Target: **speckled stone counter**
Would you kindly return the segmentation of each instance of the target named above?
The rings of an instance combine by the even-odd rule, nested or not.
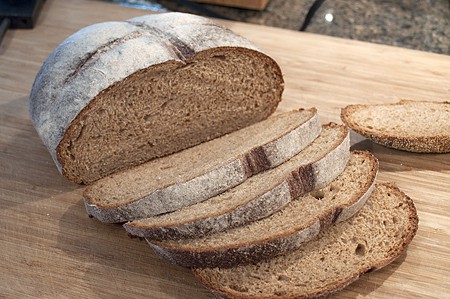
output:
[[[325,0],[317,10],[304,31],[390,45],[450,55],[450,0],[424,0],[420,1],[406,0],[364,0],[356,1],[334,0]],[[270,0],[268,5],[264,11],[256,11],[211,5],[190,3],[186,1],[155,0],[151,1],[140,0],[111,0],[115,2],[127,2],[149,8],[152,3],[159,5],[155,9],[165,9],[173,11],[180,11],[225,18],[232,20],[285,28],[296,30],[300,29],[314,0],[296,0],[292,1]]]

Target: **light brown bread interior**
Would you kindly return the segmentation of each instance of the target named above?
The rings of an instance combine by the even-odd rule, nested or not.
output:
[[[387,104],[357,105],[350,105],[342,109],[341,116],[344,123],[357,132],[369,138],[378,143],[392,148],[414,152],[433,153],[441,153],[450,152],[450,102],[432,102],[403,100],[397,103]]]
[[[125,224],[126,231],[134,235],[156,239],[175,239],[202,236],[237,226],[268,216],[281,208],[289,202],[296,191],[298,196],[329,183],[344,169],[349,156],[348,148],[347,131],[342,127],[332,125],[323,127],[321,134],[307,147],[289,160],[275,168],[266,171],[252,177],[243,183],[227,191],[209,199],[194,205],[172,212],[153,217],[138,220]],[[297,173],[299,169],[304,169],[304,176],[295,183],[303,187],[290,189],[289,182],[293,180],[293,174]],[[321,168],[317,162],[329,160],[334,161]],[[326,179],[319,179],[318,173],[325,173]]]
[[[237,185],[259,172],[276,166],[292,157],[313,141],[321,131],[321,127],[315,108],[307,110],[302,109],[279,114],[268,119],[224,136],[168,156],[154,160],[136,167],[107,177],[97,181],[85,189],[84,196],[88,212],[102,221],[117,222],[147,217],[175,210],[209,198]]]
[[[280,100],[283,89],[283,80],[279,68],[274,61],[261,53],[243,48],[224,48],[211,49],[198,54],[185,64],[173,61],[154,66],[137,72],[109,87],[94,98],[88,106],[83,109],[72,123],[57,149],[59,162],[64,165],[63,170],[65,176],[76,182],[90,183],[110,174],[183,149],[217,137],[244,127],[264,119],[274,112]]]
[[[313,237],[330,225],[347,219],[355,214],[364,204],[371,193],[378,169],[378,164],[376,158],[368,152],[353,152],[346,168],[333,182],[324,188],[315,190],[304,196],[296,198],[279,211],[266,218],[241,226],[221,232],[202,237],[187,239],[161,241],[147,240],[152,247],[165,258],[174,263],[187,267],[230,267],[240,264],[252,263],[294,250]]]
[[[223,298],[255,299],[272,298],[310,298],[327,295],[344,287],[355,280],[364,273],[378,269],[390,263],[404,251],[413,238],[418,228],[418,220],[417,213],[412,200],[397,188],[389,184],[378,184],[368,201],[358,214],[350,219],[330,227],[322,232],[313,240],[291,253],[260,263],[226,269],[217,268],[205,269],[197,269],[193,271],[196,276],[204,285]]]

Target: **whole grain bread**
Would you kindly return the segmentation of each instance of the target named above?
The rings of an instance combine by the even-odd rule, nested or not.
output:
[[[443,153],[450,152],[450,102],[432,102],[403,100],[397,103],[387,104],[357,105],[350,105],[342,109],[341,114],[342,121],[355,131],[369,138],[375,142],[388,147],[408,151],[422,153]]]
[[[168,13],[144,16],[121,22],[109,22],[91,25],[70,36],[51,53],[37,74],[30,96],[30,112],[33,124],[62,174],[76,183],[90,183],[108,175],[223,135],[265,119],[274,112],[281,98],[284,83],[280,69],[276,62],[258,49],[248,40],[202,17],[180,13]]]
[[[379,269],[390,263],[402,254],[412,240],[418,228],[418,216],[412,200],[397,188],[389,184],[378,184],[367,202],[358,214],[348,220],[330,227],[322,232],[311,241],[291,253],[258,263],[226,269],[221,268],[201,269],[192,270],[196,277],[208,288],[222,298],[247,299],[290,298],[315,298],[329,295],[343,288],[359,278],[362,274]]]
[[[274,168],[263,172],[250,178],[241,184],[216,196],[191,206],[172,212],[153,217],[133,221],[125,224],[125,229],[134,236],[147,237],[154,240],[192,238],[218,232],[269,216],[297,197],[315,189],[321,188],[330,183],[344,170],[349,157],[349,140],[347,128],[332,124],[324,126],[320,135],[307,147],[289,160]]]
[[[320,133],[321,127],[315,108],[307,110],[301,109],[276,115],[265,120],[237,131],[165,157],[153,160],[125,171],[108,176],[95,182],[86,188],[83,194],[87,212],[98,219],[105,222],[121,222],[148,217],[176,210],[191,205],[209,198],[238,185],[257,173],[276,166],[291,158],[312,142]]]
[[[368,152],[353,152],[348,164],[343,173],[327,186],[295,199],[288,203],[284,208],[268,217],[245,225],[207,236],[188,239],[159,241],[146,239],[155,252],[172,263],[191,268],[217,267],[226,268],[244,264],[254,263],[295,250],[314,237],[331,224],[338,223],[351,217],[362,207],[372,191],[378,169],[378,164],[376,158]]]

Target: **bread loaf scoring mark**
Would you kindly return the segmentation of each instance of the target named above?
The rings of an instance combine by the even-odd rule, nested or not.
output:
[[[102,45],[92,52],[87,53],[79,62],[75,67],[73,71],[69,73],[65,79],[64,78],[63,84],[67,84],[71,80],[74,78],[84,69],[95,62],[102,54],[112,49],[118,45],[124,42],[129,40],[138,38],[146,34],[146,32],[141,30],[137,30],[119,38],[114,39]]]
[[[256,174],[268,169],[271,168],[271,163],[267,156],[267,155],[263,147],[257,147],[253,149],[249,152],[250,153],[245,154],[243,161],[244,163],[245,173],[247,177],[249,177]]]
[[[298,168],[292,172],[288,180],[289,187],[292,198],[296,198],[304,194],[313,190],[315,183],[316,176],[314,173],[312,164],[308,164]]]
[[[168,32],[163,31],[155,27],[148,25],[143,22],[127,21],[130,24],[154,34],[161,38],[163,41],[167,41],[166,43],[167,47],[173,51],[180,60],[186,62],[196,54],[194,50],[185,43],[173,35]]]

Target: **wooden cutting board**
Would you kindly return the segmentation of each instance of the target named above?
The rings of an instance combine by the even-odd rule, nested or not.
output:
[[[144,242],[128,238],[121,226],[101,223],[87,217],[81,198],[83,188],[69,182],[60,176],[49,155],[33,128],[28,113],[28,95],[35,76],[42,62],[62,40],[82,27],[96,22],[131,18],[147,12],[101,2],[77,0],[47,0],[35,30],[10,30],[6,35],[0,50],[0,298],[212,298],[209,292],[197,283],[188,270],[171,265],[155,256]],[[324,122],[339,121],[340,108],[348,104],[393,102],[403,98],[413,99],[450,101],[450,57],[398,48],[240,23],[225,23],[233,30],[247,37],[278,61],[285,75],[286,87],[280,111],[301,107],[317,107]],[[353,138],[354,147],[372,151],[380,160],[381,170],[378,181],[392,181],[414,199],[420,219],[419,231],[405,254],[392,264],[379,271],[365,275],[362,279],[336,294],[335,298],[450,298],[450,154],[432,155],[419,155],[388,149],[359,138]]]

